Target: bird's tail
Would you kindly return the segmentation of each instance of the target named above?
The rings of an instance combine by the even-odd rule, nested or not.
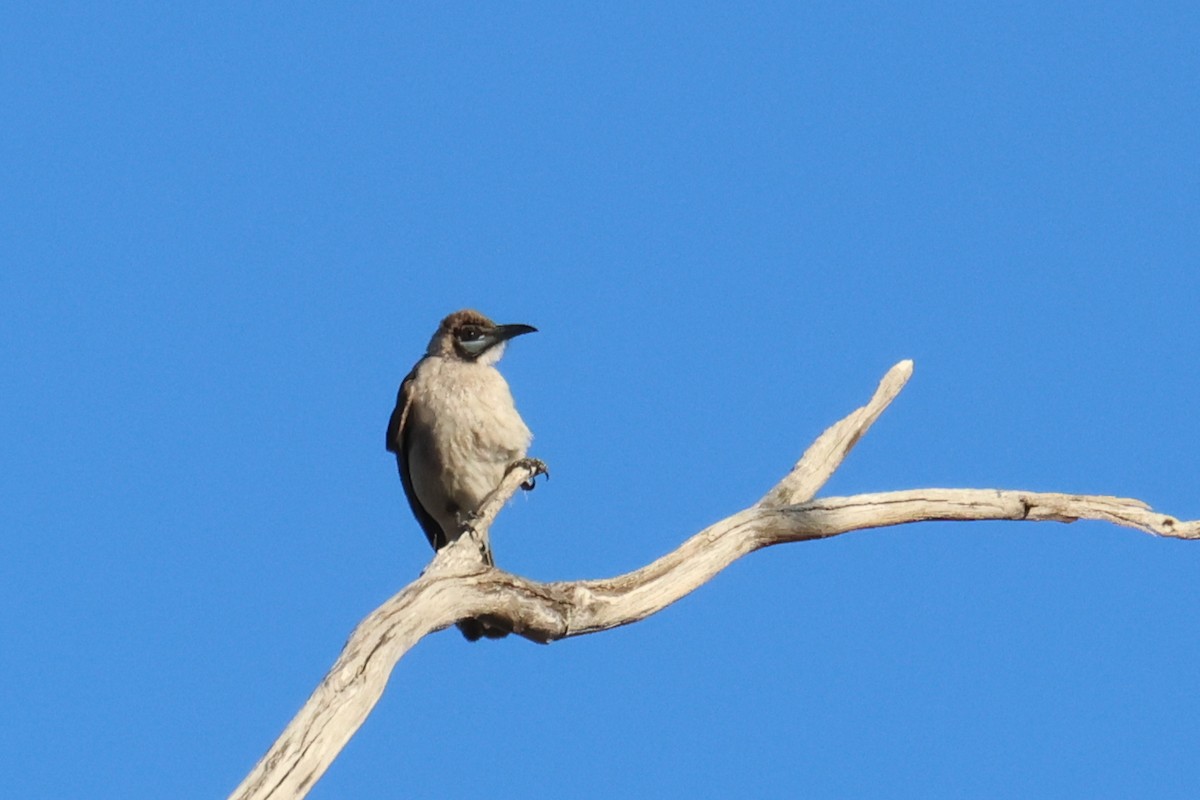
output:
[[[496,618],[490,617],[486,618],[473,618],[460,621],[457,626],[467,640],[473,642],[482,638],[497,639],[506,637],[511,631],[511,627]]]

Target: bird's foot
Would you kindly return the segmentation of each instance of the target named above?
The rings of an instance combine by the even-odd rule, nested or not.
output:
[[[494,565],[486,533],[486,528],[478,524],[483,520],[483,516],[476,511],[457,511],[456,515],[460,539],[467,538],[478,550],[480,559],[489,567]]]
[[[520,485],[526,491],[531,491],[535,488],[537,476],[542,475],[548,479],[550,474],[546,463],[539,459],[526,457],[526,458],[517,459],[508,466],[507,471],[515,469],[526,469],[531,471],[530,477]]]
[[[476,535],[478,534],[478,528],[477,523],[482,519],[482,515],[475,509],[470,511],[460,511],[456,512],[456,516],[459,526],[460,532]]]

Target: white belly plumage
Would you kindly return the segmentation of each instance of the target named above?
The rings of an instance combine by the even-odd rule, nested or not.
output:
[[[438,523],[449,539],[455,539],[460,520],[458,515],[473,512],[501,480],[508,465],[525,454],[533,436],[515,409],[510,390],[500,373],[488,365],[431,358],[420,365],[414,380],[412,413],[418,425],[409,425],[409,431],[425,430],[429,435],[418,435],[410,442],[409,461],[414,491],[422,506]]]

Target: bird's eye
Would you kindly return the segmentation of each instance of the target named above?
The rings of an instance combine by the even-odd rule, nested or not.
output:
[[[466,326],[459,331],[458,338],[460,341],[467,342],[478,341],[482,336],[482,332],[478,327],[472,326]]]

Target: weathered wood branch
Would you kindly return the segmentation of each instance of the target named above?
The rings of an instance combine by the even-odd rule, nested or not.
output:
[[[350,636],[339,659],[277,741],[231,796],[240,800],[303,798],[375,706],[398,659],[423,637],[467,617],[492,616],[510,623],[515,634],[540,643],[601,631],[642,620],[692,592],[742,555],[771,545],[830,537],[851,531],[936,520],[1103,521],[1166,537],[1200,540],[1200,521],[1182,521],[1154,511],[1138,499],[986,489],[923,489],[812,500],[860,438],[898,394],[912,373],[912,363],[904,360],[889,371],[869,403],[824,431],[784,479],[755,505],[710,526],[683,543],[679,548],[638,570],[608,579],[541,583],[481,564],[467,536],[439,552],[421,576],[365,618]],[[532,480],[541,469],[533,463],[514,468],[481,508],[475,528],[485,530],[524,481]]]
[[[759,501],[758,506],[764,508],[775,508],[803,503],[811,499],[832,476],[858,441],[898,395],[912,375],[913,365],[912,360],[904,360],[893,366],[885,375],[869,402],[830,427],[818,437],[786,476]]]

